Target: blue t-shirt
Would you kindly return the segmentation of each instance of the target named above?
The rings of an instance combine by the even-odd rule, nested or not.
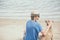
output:
[[[41,25],[37,22],[30,20],[26,23],[26,35],[24,40],[37,40],[38,36],[38,33],[42,31],[42,29]]]

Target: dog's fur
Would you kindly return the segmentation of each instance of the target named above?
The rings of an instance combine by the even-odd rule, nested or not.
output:
[[[47,32],[45,36],[41,36],[40,39],[41,40],[53,40],[53,36],[52,29],[52,24],[51,26]],[[47,23],[51,22],[49,20],[47,21],[45,21],[48,26],[49,24]],[[52,22],[53,24],[53,21]]]

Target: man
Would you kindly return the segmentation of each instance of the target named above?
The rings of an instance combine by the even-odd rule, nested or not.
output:
[[[34,12],[32,12],[31,16],[31,20],[29,20],[26,24],[26,34],[24,40],[38,40],[38,36],[41,31],[41,33],[44,37],[45,35],[45,34],[43,30],[41,25],[36,21],[39,20],[39,14],[37,14]],[[47,30],[50,28],[50,25],[48,25],[49,27],[48,26]]]

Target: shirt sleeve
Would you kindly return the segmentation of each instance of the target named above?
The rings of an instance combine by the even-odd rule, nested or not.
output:
[[[41,25],[39,25],[39,32],[41,32],[43,30]]]
[[[41,25],[39,23],[36,27],[37,32],[41,32],[43,30]]]

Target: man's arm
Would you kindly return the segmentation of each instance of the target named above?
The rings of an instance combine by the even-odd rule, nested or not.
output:
[[[43,29],[40,33],[39,31],[39,38],[41,36],[45,36],[45,31]]]

